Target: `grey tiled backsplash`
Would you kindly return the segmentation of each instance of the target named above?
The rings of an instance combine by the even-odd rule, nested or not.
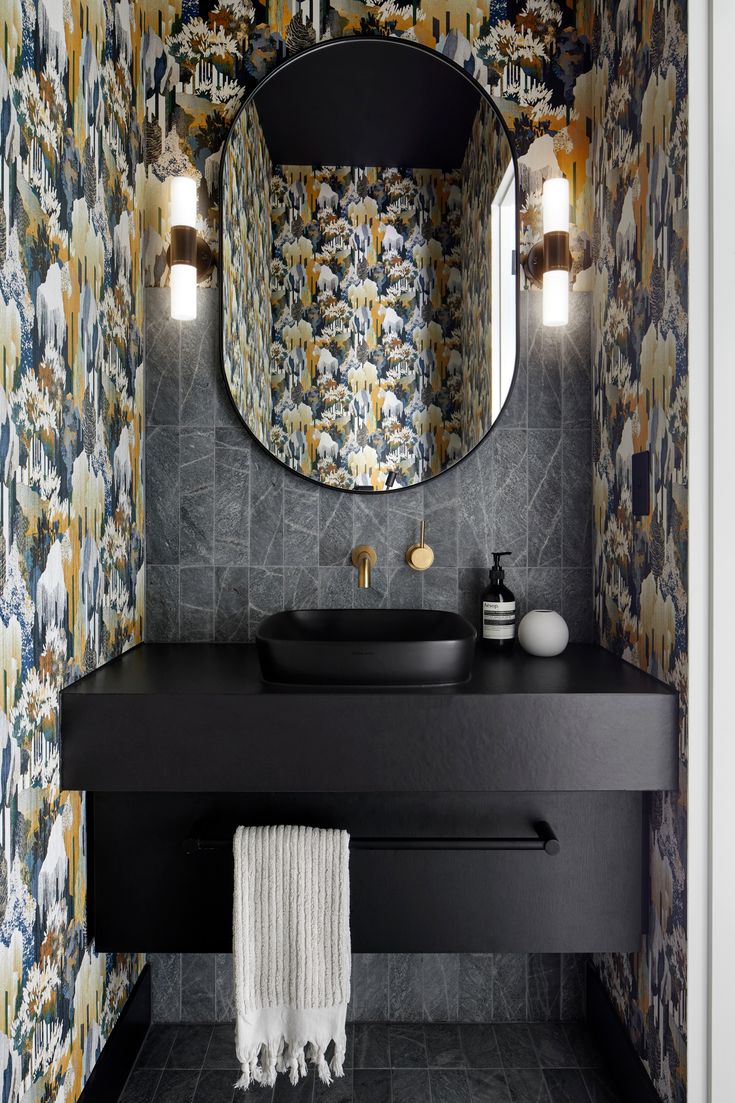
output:
[[[353,954],[352,997],[348,1016],[352,1021],[445,1022],[581,1021],[585,1016],[584,976],[586,955],[550,954],[507,954],[385,955]],[[152,954],[149,959],[152,967],[152,999],[153,1019],[158,1022],[231,1021],[235,1018],[232,977],[232,957],[227,954]]]
[[[460,465],[420,487],[379,495],[347,494],[313,485],[287,471],[252,440],[240,421],[225,390],[219,360],[217,291],[200,289],[198,322],[171,322],[166,289],[148,289],[146,307],[147,640],[239,641],[251,638],[260,620],[270,612],[292,607],[374,605],[458,609],[476,623],[492,550],[512,551],[507,577],[521,608],[545,606],[559,609],[568,621],[573,640],[592,638],[590,295],[573,294],[570,328],[560,332],[540,326],[540,295],[523,292],[520,373],[507,408],[486,441]],[[411,571],[404,563],[405,548],[416,539],[421,518],[427,522],[427,539],[435,552],[435,564],[424,576]],[[349,558],[352,547],[362,541],[376,546],[378,561],[370,590],[359,591]]]
[[[524,613],[527,607],[552,607],[566,616],[573,640],[592,639],[590,295],[572,295],[570,328],[560,332],[540,326],[540,295],[522,293],[521,364],[510,402],[489,437],[463,463],[421,487],[378,495],[343,494],[299,479],[268,456],[244,429],[224,388],[218,353],[218,292],[199,290],[199,321],[185,324],[170,321],[168,291],[148,288],[146,304],[146,441],[147,561],[146,638],[150,641],[240,641],[250,639],[263,616],[285,608],[368,605],[457,609],[476,623],[493,549],[512,551],[506,578]],[[495,1021],[579,1019],[583,1008],[583,957],[535,955],[355,955],[351,1014],[358,1020]],[[154,1018],[179,1022],[233,1019],[231,963],[228,955],[154,955]],[[349,557],[353,545],[370,542],[379,554],[371,589],[359,591]],[[415,541],[423,517],[436,564],[422,576],[404,564],[405,548]]]

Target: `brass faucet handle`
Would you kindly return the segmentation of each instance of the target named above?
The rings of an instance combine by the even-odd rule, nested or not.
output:
[[[422,520],[420,526],[420,534],[419,543],[413,544],[406,550],[405,560],[408,566],[415,571],[424,571],[430,568],[434,560],[434,551],[425,543],[425,521]]]

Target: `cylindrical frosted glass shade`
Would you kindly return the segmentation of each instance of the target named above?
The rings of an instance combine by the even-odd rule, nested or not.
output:
[[[196,227],[197,203],[197,191],[196,182],[192,177],[184,176],[170,178],[170,226],[183,225]]]
[[[570,224],[569,201],[569,182],[565,177],[547,179],[543,188],[543,230],[545,234],[555,232],[569,232]]]
[[[173,265],[170,274],[170,311],[172,319],[184,321],[195,320],[197,315],[197,271],[195,266],[188,265]]]
[[[569,316],[569,275],[567,271],[561,270],[555,270],[544,273],[543,279],[543,325],[548,326],[560,326],[568,324]]]

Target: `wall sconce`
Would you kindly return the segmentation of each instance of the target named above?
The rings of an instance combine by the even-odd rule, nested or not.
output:
[[[543,323],[547,326],[561,326],[569,323],[569,273],[571,269],[571,260],[569,248],[569,182],[565,177],[548,179],[543,187],[543,242],[535,244],[524,259],[523,266],[528,277],[534,284],[543,288]]]
[[[197,197],[197,183],[191,176],[170,177],[170,244],[168,252],[168,260],[170,271],[170,311],[172,319],[184,321],[195,320],[197,315],[197,285],[212,272],[212,255],[210,247],[196,233]]]

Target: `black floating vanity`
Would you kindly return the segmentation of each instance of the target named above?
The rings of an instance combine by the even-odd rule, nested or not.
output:
[[[213,952],[231,949],[231,837],[238,823],[298,823],[346,827],[352,834],[351,901],[353,949],[363,952],[635,951],[643,928],[647,843],[647,792],[677,788],[677,695],[673,690],[595,646],[572,645],[557,659],[538,659],[518,651],[507,657],[477,652],[471,681],[452,687],[397,689],[284,687],[264,684],[253,645],[144,644],[64,690],[62,700],[62,785],[88,792],[89,927],[100,950]]]

